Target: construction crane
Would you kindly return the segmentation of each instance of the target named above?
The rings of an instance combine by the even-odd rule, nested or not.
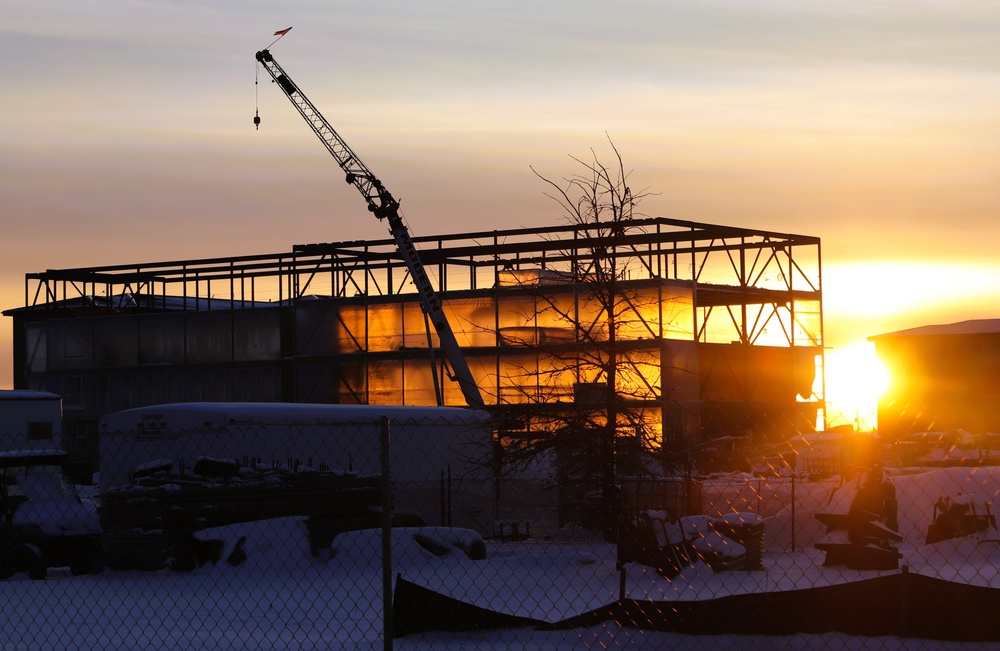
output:
[[[428,277],[408,230],[399,212],[399,202],[351,149],[319,111],[275,60],[267,48],[256,53],[256,59],[278,85],[337,162],[346,175],[346,181],[356,187],[365,199],[369,211],[380,220],[386,220],[400,254],[418,291],[423,312],[429,318],[437,333],[442,351],[451,369],[450,378],[458,383],[467,404],[475,409],[484,408],[484,403],[464,356],[442,308],[441,302]],[[254,122],[259,125],[259,117],[255,117]]]

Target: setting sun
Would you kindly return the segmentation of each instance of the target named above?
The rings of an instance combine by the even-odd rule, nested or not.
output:
[[[828,350],[825,355],[827,422],[829,426],[852,424],[856,430],[874,430],[877,426],[877,407],[879,398],[889,386],[889,372],[876,356],[874,344],[864,340]]]

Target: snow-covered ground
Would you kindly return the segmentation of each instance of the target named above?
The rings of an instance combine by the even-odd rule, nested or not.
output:
[[[105,571],[91,576],[72,577],[67,570],[52,570],[45,581],[32,581],[21,575],[0,584],[3,603],[3,649],[329,649],[381,649],[382,564],[379,531],[369,530],[338,535],[329,558],[311,556],[302,518],[285,518],[203,531],[198,536],[225,540],[221,562],[188,572]],[[471,531],[430,527],[392,531],[392,574],[455,598],[504,613],[553,622],[614,602],[619,597],[620,575],[615,568],[615,549],[580,530],[545,541],[503,542],[486,540],[487,560],[473,560],[461,549],[479,538]],[[695,649],[986,649],[992,646],[893,638],[863,638],[834,634],[775,637],[728,636],[700,637],[640,631],[607,624],[585,629],[541,633],[527,628],[477,633],[424,633],[395,639],[395,649],[498,649],[663,648]],[[911,572],[1000,588],[1000,544],[983,541],[1000,538],[996,530],[924,546],[921,536],[942,493],[956,498],[973,493],[995,497],[1000,490],[1000,472],[982,470],[948,469],[897,478],[903,560]],[[816,530],[809,513],[796,513],[797,526],[802,530],[797,552],[766,552],[763,572],[713,572],[703,565],[689,567],[671,582],[646,567],[626,565],[625,596],[635,599],[671,600],[701,599],[748,592],[781,590],[841,583],[891,573],[822,567],[823,555],[803,537]],[[246,536],[247,561],[233,568],[225,559],[240,536]],[[450,551],[438,556],[417,541],[420,535],[448,544]],[[768,521],[776,527],[786,526],[790,513],[774,513]]]

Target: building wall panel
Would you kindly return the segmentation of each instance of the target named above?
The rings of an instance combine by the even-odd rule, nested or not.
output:
[[[210,311],[189,313],[185,321],[185,362],[193,364],[214,363],[223,363],[232,361],[233,355],[233,327],[230,310],[224,311]]]
[[[99,318],[95,319],[94,335],[95,339],[95,365],[100,368],[124,368],[137,366],[139,358],[139,339],[140,317],[121,315],[122,316]]]
[[[233,356],[234,362],[257,362],[280,361],[282,357],[282,311],[277,308],[255,308],[250,310],[237,310],[229,312],[232,323]]]
[[[92,319],[61,319],[49,322],[46,338],[48,345],[47,369],[57,371],[76,369],[85,369],[94,365],[93,344],[94,331]]]
[[[143,315],[140,320],[139,337],[139,364],[144,365],[169,364],[185,364],[185,313],[168,313]]]

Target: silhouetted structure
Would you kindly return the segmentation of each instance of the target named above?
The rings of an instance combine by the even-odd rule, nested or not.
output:
[[[813,429],[824,402],[816,380],[822,368],[822,301],[819,238],[652,217],[633,221],[598,243],[585,224],[415,238],[425,268],[437,282],[447,315],[489,409],[519,408],[514,429],[531,427],[531,413],[566,407],[589,379],[570,372],[556,379],[538,371],[557,350],[563,358],[584,340],[577,328],[588,327],[586,287],[566,280],[593,255],[615,256],[630,272],[623,284],[636,302],[632,326],[619,344],[622,355],[641,355],[648,370],[633,404],[661,426],[663,448],[681,450],[718,436],[750,434],[761,442]],[[127,408],[180,401],[263,401],[432,405],[464,405],[462,394],[450,380],[394,241],[387,239],[297,246],[285,253],[59,270],[26,274],[25,306],[3,313],[14,318],[15,386],[56,392],[64,397],[66,446],[80,464],[96,463],[96,423],[102,415]],[[581,316],[572,327],[537,309],[542,291],[546,301],[564,300]]]
[[[1000,433],[1000,319],[972,320],[946,325],[930,325],[869,337],[875,345],[877,355],[887,367],[891,376],[891,387],[880,400],[878,408],[879,431],[885,441],[894,442],[908,435],[923,432],[946,432],[960,428],[975,434],[987,432]]]

